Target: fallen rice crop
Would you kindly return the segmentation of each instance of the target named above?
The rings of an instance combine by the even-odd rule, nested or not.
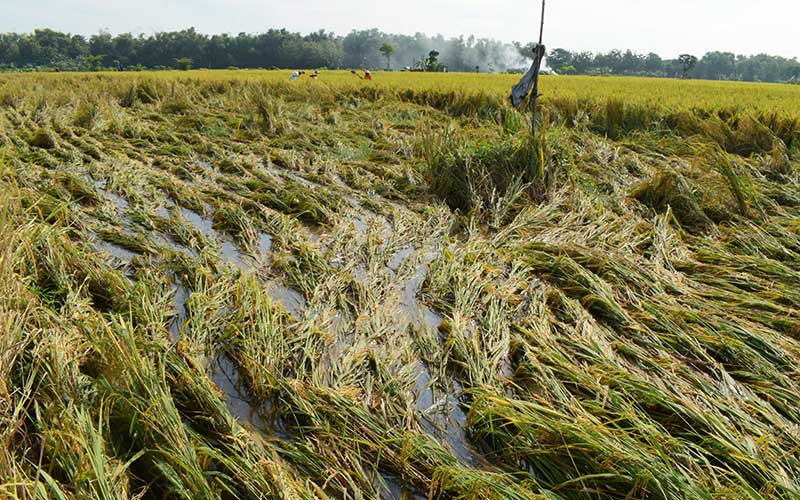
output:
[[[385,73],[366,83],[345,72],[325,72],[319,80],[291,82],[283,72],[199,71],[187,73],[0,75],[0,497],[25,499],[248,498],[749,499],[800,499],[800,107],[800,89],[791,86],[617,78],[543,78],[542,124],[533,137],[526,117],[505,103],[514,76]]]

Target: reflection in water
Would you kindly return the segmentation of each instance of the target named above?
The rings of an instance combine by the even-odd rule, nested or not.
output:
[[[424,431],[439,441],[445,443],[462,463],[469,466],[480,467],[486,463],[485,459],[469,445],[466,431],[467,419],[458,396],[463,392],[460,384],[454,380],[433,382],[426,364],[420,360],[418,368],[418,376],[415,388],[416,399],[415,408],[418,414],[422,416],[421,422]],[[434,255],[427,255],[416,269],[414,274],[406,283],[401,293],[400,309],[408,318],[409,323],[416,329],[426,329],[432,332],[438,332],[443,322],[442,316],[418,300],[418,295],[427,276],[429,262],[433,260]],[[389,269],[397,269],[410,254],[409,249],[402,249],[389,262]]]
[[[244,260],[244,256],[239,249],[238,246],[228,239],[223,239],[220,244],[220,253],[222,262],[240,271],[244,272],[253,266],[245,263]]]

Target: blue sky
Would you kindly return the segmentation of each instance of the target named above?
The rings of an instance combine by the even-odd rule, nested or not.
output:
[[[306,32],[322,28],[343,34],[354,28],[377,27],[386,31],[402,33],[421,32],[446,35],[471,34],[508,41],[529,41],[536,38],[540,0],[406,0],[389,2],[376,0],[0,0],[0,32],[25,31],[43,27],[89,35],[98,31],[147,33],[193,26],[202,33],[259,32],[271,27],[285,27],[292,30]],[[727,50],[747,54],[762,52],[800,58],[799,28],[800,0],[698,0],[646,1],[624,0],[549,0],[545,40],[549,48],[562,47],[577,50],[608,50],[614,48],[631,48],[641,52],[653,51],[667,57],[688,51],[699,55],[710,50]]]

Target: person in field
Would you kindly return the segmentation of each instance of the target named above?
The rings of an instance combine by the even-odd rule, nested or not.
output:
[[[299,79],[305,72],[303,71],[297,71],[293,72],[290,78],[291,81],[295,81]]]
[[[364,74],[363,78],[356,70],[351,70],[351,74],[352,74],[363,80],[373,80],[372,75],[370,71],[368,70],[364,70]]]

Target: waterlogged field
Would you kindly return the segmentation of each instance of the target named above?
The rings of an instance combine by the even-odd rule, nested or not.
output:
[[[319,81],[288,82],[288,73],[243,71],[99,75],[0,75],[0,498],[215,498],[780,499],[800,499],[800,170],[800,87],[628,79],[544,78],[542,124],[532,138],[527,117],[509,108],[505,97],[516,76],[379,74],[370,83],[344,72],[324,73]]]

